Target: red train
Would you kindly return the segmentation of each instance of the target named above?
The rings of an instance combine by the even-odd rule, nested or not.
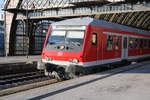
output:
[[[111,63],[124,61],[125,60],[132,60],[139,59],[145,57],[149,57],[150,55],[150,32],[133,28],[113,23],[102,20],[95,19],[87,17],[83,17],[85,18],[76,18],[65,20],[51,24],[51,26],[49,27],[44,46],[42,53],[42,61],[44,66],[39,65],[39,68],[43,68],[47,72],[49,72],[49,74],[56,74],[56,72],[59,77],[71,77],[70,74],[63,74],[66,73],[72,73],[76,74],[83,73],[87,71],[87,69],[94,68],[94,66],[98,66]]]

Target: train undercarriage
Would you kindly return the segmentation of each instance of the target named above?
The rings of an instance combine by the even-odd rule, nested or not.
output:
[[[78,77],[82,75],[88,74],[88,71],[85,70],[88,68],[84,68],[80,66],[74,65],[70,65],[66,66],[58,65],[50,64],[48,63],[38,62],[37,69],[42,70],[44,70],[45,75],[50,77],[53,78],[58,79],[56,80],[61,80],[72,79]]]
[[[53,78],[59,80],[59,81],[64,80],[76,78],[80,76],[89,74],[93,73],[107,70],[120,67],[125,66],[123,65],[135,64],[139,62],[149,60],[150,58],[150,57],[146,57],[146,58],[135,59],[129,60],[124,60],[117,62],[105,64],[96,66],[88,67],[84,67],[75,65],[71,65],[71,64],[67,66],[57,65],[47,63],[39,62],[38,61],[37,68],[39,70],[44,70],[45,75],[51,77],[49,78]]]

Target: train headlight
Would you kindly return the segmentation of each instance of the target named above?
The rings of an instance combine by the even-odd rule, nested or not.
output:
[[[69,59],[69,62],[73,63],[77,63],[75,64],[79,63],[78,59]]]
[[[46,61],[52,61],[52,58],[48,57],[46,57]]]
[[[62,45],[60,48],[62,50],[66,47]]]
[[[72,62],[74,63],[78,63],[79,62],[78,59],[73,59]]]

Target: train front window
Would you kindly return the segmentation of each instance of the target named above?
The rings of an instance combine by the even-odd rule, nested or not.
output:
[[[76,43],[80,45],[84,44],[83,43],[84,33],[84,31],[67,31],[66,42],[71,43]]]
[[[56,51],[71,52],[80,52],[82,50],[84,38],[86,30],[86,26],[75,26],[71,25],[73,26],[69,25],[70,26],[62,25],[56,25],[52,26],[52,28],[49,34],[48,39],[46,44],[46,48],[45,49],[52,51]]]
[[[71,31],[67,30],[69,31],[58,30],[60,31],[54,30],[50,33],[52,34],[49,36],[48,43],[52,44],[59,43],[76,43],[82,45],[83,44],[84,32],[85,31]]]
[[[66,31],[52,31],[50,36],[49,37],[48,41],[50,44],[57,43],[63,43],[65,40]]]

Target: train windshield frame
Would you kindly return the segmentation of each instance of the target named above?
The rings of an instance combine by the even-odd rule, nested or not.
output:
[[[47,43],[51,44],[64,43],[73,43],[81,45],[83,45],[84,38],[85,36],[86,27],[81,26],[83,27],[75,27],[77,26],[73,27],[73,26],[69,28],[67,25],[65,29],[65,27],[61,28],[63,27],[55,28],[53,28],[49,34]]]

